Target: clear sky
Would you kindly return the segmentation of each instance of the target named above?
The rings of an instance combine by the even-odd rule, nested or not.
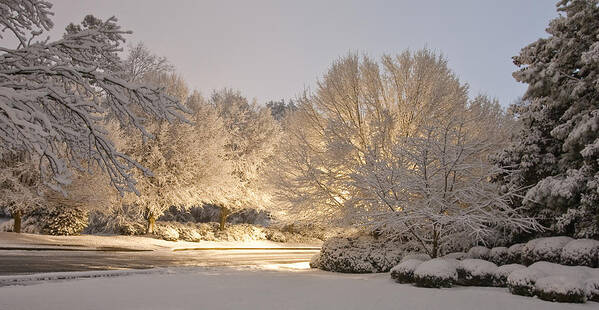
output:
[[[555,0],[433,0],[424,1],[404,0],[389,1],[315,0],[290,1],[242,0],[237,1],[171,0],[54,0],[55,26],[52,37],[57,37],[71,21],[80,22],[88,12],[104,19],[115,14],[123,27],[134,32],[128,39],[133,42],[142,41],[154,52],[169,59],[191,87],[208,95],[212,89],[226,87],[238,89],[249,98],[255,98],[260,102],[294,97],[308,87],[313,87],[316,81],[326,70],[333,60],[353,50],[377,57],[384,53],[398,53],[408,48],[415,49],[426,47],[442,52],[448,59],[450,67],[457,73],[461,80],[471,85],[471,96],[482,92],[499,99],[506,106],[523,94],[526,87],[514,81],[511,74],[515,69],[510,59],[525,45],[546,35],[544,31],[550,19],[556,16]]]

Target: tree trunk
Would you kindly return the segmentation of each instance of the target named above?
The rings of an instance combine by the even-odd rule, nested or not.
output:
[[[154,233],[155,219],[154,215],[151,212],[148,216],[147,230],[147,234],[152,234]]]
[[[437,258],[439,250],[438,237],[438,235],[436,231],[433,232],[433,236],[432,253],[431,258]]]
[[[13,231],[16,233],[21,233],[21,226],[22,212],[20,211],[19,211],[12,212],[12,213],[14,221]]]
[[[229,209],[223,206],[221,206],[220,211],[221,209],[220,216],[220,224],[219,228],[222,232],[223,231],[225,230],[226,220],[230,213]]]

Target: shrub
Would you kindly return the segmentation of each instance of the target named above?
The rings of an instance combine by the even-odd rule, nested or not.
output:
[[[266,232],[266,239],[275,242],[286,242],[287,240],[285,234],[279,231],[271,229],[268,229]]]
[[[456,282],[458,278],[456,269],[458,264],[458,261],[454,259],[449,259],[437,258],[422,263],[414,270],[414,280],[416,285],[422,287],[438,288],[445,287],[451,287]]]
[[[521,249],[521,262],[523,265],[527,265],[527,266],[532,264],[536,261],[535,250],[536,243],[540,241],[540,239],[535,239],[528,241]]]
[[[563,277],[563,280],[555,280],[556,291],[559,287],[560,283],[564,282],[564,287],[570,287],[567,283],[574,281],[578,283],[584,283],[587,279],[599,277],[599,270],[584,266],[567,266],[546,262],[538,262],[531,265],[527,268],[514,271],[508,276],[508,288],[515,294],[530,296],[535,292],[536,282],[541,278],[559,276]],[[541,288],[545,289],[549,282],[543,282]],[[544,293],[549,295],[549,290]]]
[[[123,235],[141,235],[145,234],[147,230],[145,225],[141,222],[125,222],[120,224],[118,228],[117,233]]]
[[[48,209],[39,209],[29,216],[32,217],[37,217],[41,225],[41,232],[52,235],[78,235],[88,226],[88,212],[79,208],[60,206]]]
[[[518,264],[522,263],[522,251],[525,244],[521,243],[520,243],[512,245],[508,249],[508,263],[511,264]]]
[[[400,283],[414,283],[414,272],[419,265],[423,263],[423,261],[416,259],[408,259],[403,261],[391,269],[391,278]]]
[[[175,228],[170,224],[166,223],[162,223],[160,224],[156,224],[154,231],[154,234],[160,238],[169,241],[177,241],[179,238],[179,233],[176,228]]]
[[[499,266],[504,265],[509,263],[508,247],[495,247],[490,250],[489,255],[489,261],[490,261]]]
[[[507,285],[511,293],[516,295],[529,296],[533,296],[535,292],[535,285],[537,280],[548,275],[544,272],[539,270],[528,268],[524,268],[513,271],[507,278]]]
[[[458,283],[462,285],[473,286],[493,286],[494,274],[497,269],[497,267],[494,263],[487,261],[479,259],[465,259],[459,263],[457,267]]]
[[[455,253],[450,253],[442,257],[446,259],[451,259],[462,260],[466,258],[467,257],[467,253],[461,252],[453,252]]]
[[[586,294],[584,284],[578,279],[574,277],[560,276],[549,276],[537,280],[535,286],[535,292],[538,297],[543,300],[552,301],[574,303],[584,303],[586,299]]]
[[[321,259],[321,257],[320,253],[315,254],[317,255],[312,256],[311,260],[310,260],[309,264],[311,268],[319,268],[319,267],[322,263],[320,259]]]
[[[193,242],[198,242],[202,240],[202,236],[193,225],[185,225],[181,224],[176,226],[176,229],[179,235],[179,239],[186,241]]]
[[[401,242],[391,240],[385,237],[376,237],[368,235],[360,235],[362,236],[342,237],[334,237],[327,240],[322,246],[319,259],[314,264],[315,267],[323,270],[350,273],[388,272],[393,267],[399,263],[402,256],[402,246]]]
[[[506,264],[508,265],[503,265],[498,267],[495,271],[494,275],[493,276],[493,285],[497,287],[507,287],[508,283],[507,284],[507,280],[510,274],[515,271],[521,269],[526,268],[526,266],[519,264]]]
[[[588,279],[584,282],[586,294],[588,299],[597,302],[599,302],[599,277],[594,277]]]
[[[418,253],[408,252],[402,256],[401,262],[412,259],[414,259],[422,261],[426,261],[431,259],[431,258],[428,254]]]
[[[58,206],[50,208],[39,208],[32,211],[24,216],[22,224],[22,232],[36,234],[63,235],[78,235],[88,226],[88,211],[78,208]],[[11,218],[11,220],[4,222],[0,225],[0,231],[12,231],[14,222]]]
[[[0,232],[12,232],[14,227],[14,220],[12,219],[9,220],[0,222]],[[0,209],[1,211],[1,207]]]
[[[599,241],[590,239],[577,239],[579,240],[574,240],[566,244],[563,248],[561,252],[561,263],[567,265],[582,266],[595,267],[599,267]]]
[[[467,252],[467,258],[473,259],[477,259],[488,260],[489,258],[489,254],[490,250],[488,248],[481,246],[476,246],[472,248]]]
[[[566,244],[572,241],[572,238],[568,237],[560,236],[562,237],[556,237],[540,238],[534,245],[533,258],[535,262],[544,261],[556,263],[560,263],[562,250]]]

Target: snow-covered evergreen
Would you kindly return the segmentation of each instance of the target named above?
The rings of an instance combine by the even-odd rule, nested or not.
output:
[[[537,217],[554,232],[580,237],[599,237],[599,164],[597,160],[599,153],[599,103],[597,95],[599,87],[599,9],[597,0],[561,0],[558,4],[559,17],[551,21],[547,30],[549,37],[540,39],[526,47],[514,59],[514,63],[521,69],[513,74],[517,81],[528,84],[528,88],[521,103],[512,107],[521,122],[521,130],[514,135],[513,143],[499,154],[496,160],[499,165],[512,167],[514,173],[500,176],[498,180],[505,190],[520,190],[524,198],[514,200],[515,205],[524,204],[529,214]]]

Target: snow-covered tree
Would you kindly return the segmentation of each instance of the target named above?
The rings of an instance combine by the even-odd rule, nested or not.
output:
[[[280,121],[293,112],[297,109],[296,105],[292,99],[287,102],[283,99],[279,101],[270,101],[266,103],[266,107],[270,109],[272,117],[276,120]]]
[[[496,227],[528,231],[539,227],[534,219],[522,216],[517,209],[510,207],[511,192],[500,193],[497,186],[490,182],[491,177],[500,172],[501,168],[493,165],[487,157],[505,142],[494,135],[507,131],[500,108],[483,97],[479,97],[468,105],[459,100],[427,112],[428,117],[419,127],[417,134],[401,136],[393,145],[388,158],[374,152],[367,155],[366,162],[352,177],[355,194],[352,202],[369,212],[362,212],[365,224],[375,225],[376,229],[392,229],[414,241],[412,247],[417,248],[433,257],[452,250],[459,250],[476,242],[483,241],[497,232]],[[387,207],[387,212],[378,212],[381,206]]]
[[[282,154],[280,163],[275,166],[274,181],[277,186],[277,197],[311,221],[320,220],[328,222],[332,219],[347,219],[360,209],[357,205],[346,203],[353,200],[352,177],[367,161],[372,153],[382,158],[388,158],[397,139],[414,134],[422,122],[428,118],[429,111],[439,111],[445,101],[455,100],[467,101],[465,89],[447,67],[445,59],[425,49],[413,53],[408,51],[395,56],[385,55],[378,63],[373,59],[352,54],[335,61],[323,78],[318,82],[316,91],[312,94],[307,94],[298,100],[298,108],[285,123],[285,136],[279,150]]]
[[[514,137],[513,143],[499,154],[496,160],[499,166],[511,166],[513,171],[506,175],[499,175],[498,181],[506,191],[524,187],[522,198],[514,203],[524,205],[530,214],[536,216],[556,233],[564,233],[579,237],[599,237],[599,231],[599,114],[599,2],[595,0],[562,0],[556,5],[561,16],[551,21],[547,30],[549,37],[538,40],[522,49],[519,56],[514,57],[514,62],[520,69],[513,74],[517,81],[529,84],[522,102],[514,107],[523,128]]]
[[[275,157],[275,150],[280,137],[280,128],[272,116],[269,107],[260,107],[254,102],[250,102],[238,92],[228,89],[224,89],[213,93],[210,99],[210,103],[218,112],[223,121],[228,134],[225,154],[227,162],[233,167],[230,177],[234,179],[237,185],[227,203],[220,203],[221,211],[221,228],[223,228],[227,216],[236,210],[243,208],[266,208],[270,206],[270,191],[265,172],[267,166]]]
[[[17,41],[16,47],[2,46],[0,53],[0,145],[1,151],[25,152],[39,158],[38,167],[43,180],[55,189],[68,185],[73,168],[85,170],[84,164],[99,166],[110,178],[113,185],[120,191],[134,191],[135,180],[132,175],[134,168],[150,172],[116,148],[105,127],[107,115],[111,115],[121,124],[149,136],[142,125],[147,118],[170,120],[180,120],[183,107],[177,100],[158,89],[123,79],[125,66],[118,54],[128,32],[121,29],[114,18],[102,21],[90,15],[79,25],[71,24],[60,40],[40,39],[42,34],[53,27],[51,4],[41,0],[0,0],[0,20],[3,42],[10,42],[9,35]]]
[[[450,242],[473,243],[492,233],[497,225],[523,230],[537,228],[535,221],[522,216],[508,204],[512,192],[500,194],[497,187],[489,181],[502,168],[493,166],[487,157],[507,142],[513,122],[497,102],[481,95],[469,101],[467,85],[461,83],[449,68],[444,58],[426,49],[415,52],[405,52],[396,56],[383,56],[379,64],[369,58],[350,55],[335,62],[319,83],[315,94],[303,96],[297,110],[284,122],[285,136],[280,147],[281,161],[274,169],[278,197],[302,217],[311,221],[330,222],[337,220],[396,231],[433,257],[450,248]]]
[[[147,233],[152,233],[155,220],[173,205],[188,208],[205,203],[220,203],[226,200],[235,186],[231,181],[230,173],[231,167],[225,160],[226,155],[227,131],[222,120],[215,109],[204,101],[198,93],[189,94],[186,84],[181,77],[173,73],[155,73],[147,72],[143,78],[145,82],[162,87],[169,94],[186,103],[191,113],[189,119],[192,123],[171,123],[164,121],[153,121],[145,125],[147,130],[156,138],[151,140],[145,140],[130,136],[124,137],[124,152],[153,172],[152,176],[140,179],[137,186],[140,192],[140,196],[127,194],[123,203],[135,206],[148,222]]]
[[[42,184],[38,168],[35,164],[35,160],[31,158],[30,154],[23,152],[18,153],[6,151],[0,154],[0,207],[9,212],[14,219],[13,232],[21,233],[21,229],[22,217],[32,210],[41,206],[44,203],[43,194],[46,188]]]

